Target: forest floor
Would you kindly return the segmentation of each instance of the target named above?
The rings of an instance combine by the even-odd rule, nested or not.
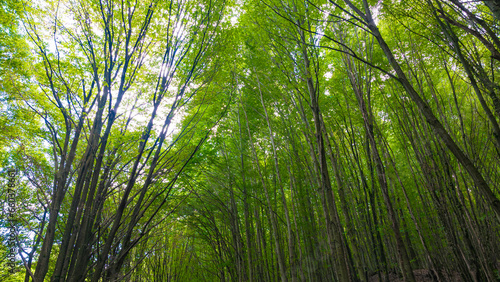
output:
[[[417,282],[433,282],[435,281],[432,276],[430,270],[424,269],[419,269],[413,271],[415,278]],[[390,273],[389,276],[389,281],[394,282],[402,282],[405,280],[397,274],[395,273]],[[451,279],[447,279],[447,281],[461,282],[462,280],[459,274],[460,273],[455,273]],[[370,276],[369,282],[379,282],[379,278],[377,274]]]
[[[430,270],[426,269],[418,269],[413,271],[415,278],[417,282],[432,282],[436,281],[433,276]],[[444,277],[445,281],[462,282],[464,281],[458,272],[452,273],[452,277]],[[404,282],[404,279],[396,273],[392,272],[389,275],[389,282]],[[379,282],[379,278],[378,274],[373,274],[368,280],[368,282]],[[500,273],[500,260],[497,263],[497,269]],[[447,276],[449,275],[443,274]]]

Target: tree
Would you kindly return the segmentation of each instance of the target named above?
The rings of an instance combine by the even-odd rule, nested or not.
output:
[[[206,137],[200,138],[197,146],[189,148],[174,146],[186,136],[186,127],[173,135],[173,118],[198,93],[207,88],[214,74],[216,63],[211,57],[216,51],[215,45],[224,3],[208,1],[201,3],[165,1],[137,2],[93,1],[47,3],[26,16],[25,26],[39,57],[35,78],[39,88],[39,94],[20,92],[26,103],[45,123],[53,153],[51,161],[54,165],[53,185],[44,191],[48,216],[46,225],[41,225],[39,232],[43,237],[33,277],[34,281],[43,281],[49,271],[53,281],[83,279],[87,277],[97,281],[102,278],[113,280],[119,279],[122,266],[127,262],[130,251],[163,219],[164,207],[180,173]],[[54,248],[58,248],[57,259],[51,262],[51,254]],[[48,23],[44,20],[52,16],[52,20]]]
[[[500,54],[495,6],[489,1],[431,0],[422,2],[349,0],[167,1],[134,2],[115,0],[78,0],[17,7],[17,13],[24,28],[13,45],[37,51],[10,65],[15,58],[4,60],[3,76],[23,78],[3,85],[9,114],[25,117],[4,127],[15,132],[3,138],[4,162],[14,163],[22,172],[19,192],[29,205],[23,210],[26,220],[19,224],[19,248],[27,272],[24,280],[247,281],[383,281],[432,279],[436,281],[496,281],[499,277],[499,142],[498,63]],[[42,144],[35,149],[27,148],[27,144]],[[30,40],[22,44],[23,34]]]

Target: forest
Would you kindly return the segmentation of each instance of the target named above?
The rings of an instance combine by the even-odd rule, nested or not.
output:
[[[363,281],[460,281],[465,282],[500,281],[500,1],[494,0],[27,0],[0,0],[0,200],[3,212],[0,218],[0,282],[87,281]]]

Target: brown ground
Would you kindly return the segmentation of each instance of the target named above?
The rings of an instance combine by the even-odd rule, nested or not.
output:
[[[417,282],[434,282],[437,280],[434,280],[430,272],[430,270],[426,269],[419,269],[413,271],[415,277]],[[461,278],[459,273],[455,273],[450,277],[446,277],[445,280],[446,282],[450,281],[451,282],[463,282],[462,278]],[[404,282],[403,278],[399,276],[395,273],[391,273],[390,272],[389,277],[390,282]],[[375,274],[370,276],[370,277],[367,282],[379,282],[379,278],[377,274]],[[500,272],[500,261],[499,260],[497,264],[497,268]]]
[[[415,280],[418,282],[434,282],[437,280],[434,280],[429,269],[418,269],[413,271],[413,275],[415,275]],[[452,277],[446,277],[444,278],[444,282],[463,282],[462,278],[458,272],[454,272],[456,273],[453,273]],[[392,282],[404,282],[403,278],[399,276],[399,275],[393,272],[389,274],[389,281]],[[378,274],[374,274],[369,277],[368,282],[380,282],[378,279]],[[497,268],[499,272],[500,270],[500,260],[497,264]]]
[[[432,276],[429,270],[423,269],[413,270],[413,272],[417,282],[433,282],[436,280],[433,280]],[[403,282],[404,280],[396,274],[394,273],[390,273],[389,276],[389,280],[392,282]],[[457,272],[453,277],[452,279],[448,279],[447,281],[459,282],[463,281]],[[370,277],[369,282],[379,282],[378,275],[375,274]]]

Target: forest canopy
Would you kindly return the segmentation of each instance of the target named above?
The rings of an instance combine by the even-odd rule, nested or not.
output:
[[[500,5],[497,1],[433,0],[140,0],[5,0],[0,2],[0,170],[2,214],[0,221],[0,281],[406,281],[500,281]]]

